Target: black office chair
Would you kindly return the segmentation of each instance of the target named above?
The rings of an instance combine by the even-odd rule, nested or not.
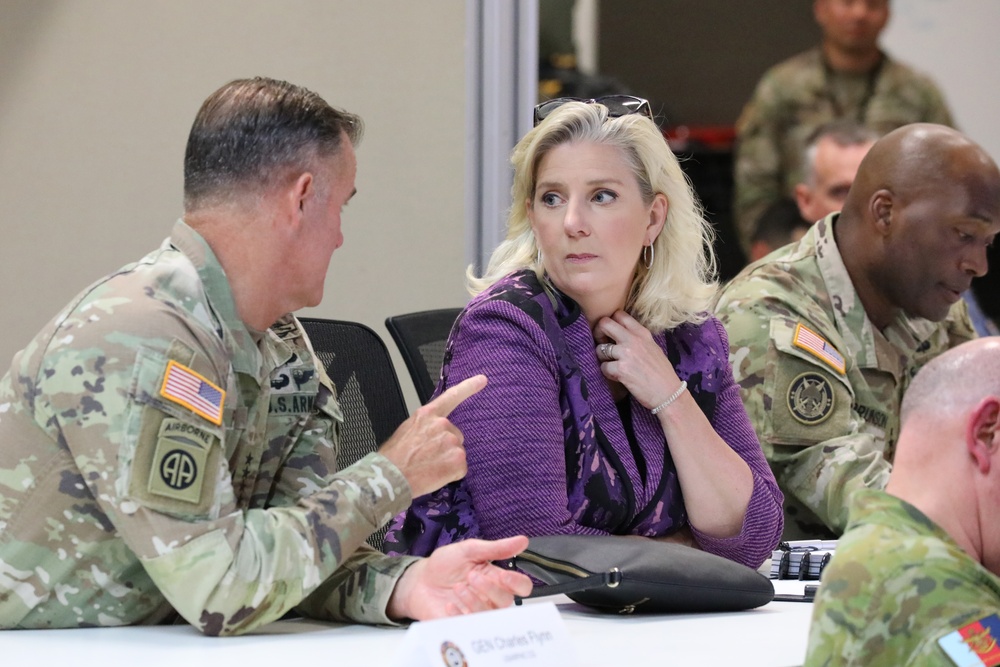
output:
[[[409,417],[406,405],[388,349],[377,333],[365,325],[354,322],[303,317],[299,318],[311,341],[314,349],[336,388],[345,419],[339,443],[338,464],[340,468],[345,468],[379,447]],[[368,543],[381,551],[387,525],[368,537]]]
[[[458,308],[441,309],[416,312],[388,317],[384,322],[401,353],[403,359],[415,386],[418,397],[422,404],[426,404],[436,388],[440,375],[447,337],[455,320],[462,309]]]

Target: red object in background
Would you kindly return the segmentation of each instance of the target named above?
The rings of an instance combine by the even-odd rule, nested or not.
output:
[[[711,125],[701,126],[679,125],[666,128],[663,133],[673,151],[684,150],[694,146],[717,150],[731,150],[735,139],[735,128],[731,126],[715,126]]]

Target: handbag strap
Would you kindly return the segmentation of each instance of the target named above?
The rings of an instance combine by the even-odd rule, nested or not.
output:
[[[523,598],[515,597],[515,605],[520,605],[523,599],[531,599],[555,595],[575,593],[600,587],[616,588],[621,582],[623,573],[617,568],[612,568],[610,571],[592,574],[559,584],[552,584],[534,588],[531,594]]]

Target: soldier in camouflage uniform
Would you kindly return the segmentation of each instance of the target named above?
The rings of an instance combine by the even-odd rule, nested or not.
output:
[[[998,664],[997,627],[1000,623],[1000,532],[996,519],[1000,503],[1000,338],[984,338],[958,347],[933,360],[916,376],[903,402],[902,425],[895,465],[886,491],[864,490],[853,499],[848,527],[824,573],[814,607],[806,666],[953,665],[946,652],[993,654],[981,662],[961,662],[957,664]]]
[[[747,411],[785,497],[785,539],[838,536],[845,527],[849,496],[863,488],[884,488],[898,432],[898,406],[911,378],[924,363],[950,347],[975,337],[961,294],[974,276],[986,273],[986,247],[1000,228],[1000,171],[985,152],[958,132],[939,125],[913,124],[890,133],[874,145],[862,163],[842,211],[817,222],[801,240],[748,267],[722,290],[714,310],[729,332],[732,365]]]
[[[814,0],[814,13],[824,35],[821,45],[772,67],[762,78],[736,123],[737,138],[734,173],[734,222],[745,252],[749,249],[757,219],[770,204],[784,196],[793,197],[795,185],[803,181],[802,155],[809,136],[820,126],[836,119],[853,120],[882,134],[911,122],[930,122],[952,126],[953,121],[940,91],[929,78],[888,56],[879,49],[877,40],[889,16],[889,0],[858,2],[854,0]]]
[[[487,564],[514,555],[527,541],[479,543],[470,550],[420,559],[386,557],[364,544],[366,538],[418,496],[460,477],[466,472],[460,434],[445,418],[454,406],[486,384],[482,376],[439,404],[421,407],[381,449],[342,471],[337,470],[337,437],[343,418],[334,390],[292,310],[319,302],[331,253],[341,244],[340,209],[354,193],[354,145],[361,136],[360,118],[331,108],[316,94],[277,80],[257,79],[229,83],[207,99],[193,126],[185,160],[185,215],[159,249],[90,286],[21,351],[0,383],[0,628],[44,628],[163,623],[182,617],[208,635],[241,634],[278,618],[294,607],[313,617],[381,623],[503,606],[530,589],[528,578]]]

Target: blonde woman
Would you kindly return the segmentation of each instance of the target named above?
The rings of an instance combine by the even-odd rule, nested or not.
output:
[[[686,179],[642,99],[618,96],[588,101],[553,100],[535,109],[536,127],[519,142],[512,155],[515,174],[507,239],[497,248],[483,277],[469,276],[473,299],[457,320],[449,338],[439,391],[480,372],[489,376],[488,387],[459,406],[449,417],[465,436],[468,477],[415,502],[409,511],[398,517],[386,542],[389,551],[425,554],[442,545],[467,538],[555,534],[624,534],[693,541],[701,548],[755,568],[769,557],[782,532],[781,496],[749,422],[732,377],[725,330],[706,312],[716,289],[710,231]]]

